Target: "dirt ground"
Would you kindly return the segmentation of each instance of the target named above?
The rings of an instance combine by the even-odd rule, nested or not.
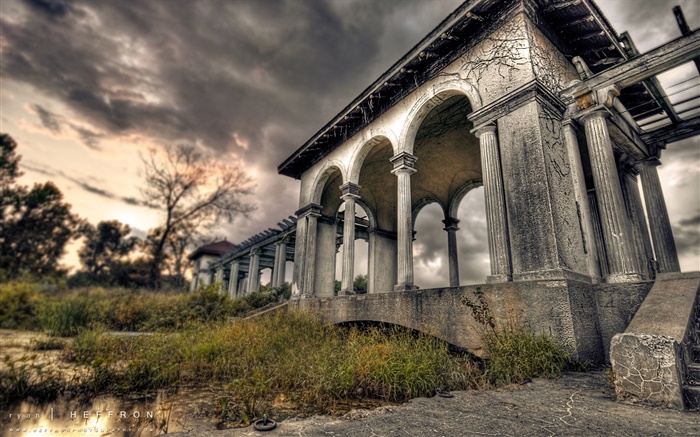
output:
[[[454,398],[418,398],[400,406],[382,407],[371,411],[355,410],[339,418],[317,416],[305,419],[291,419],[280,422],[275,430],[264,434],[251,427],[218,431],[195,429],[188,433],[168,434],[175,436],[227,437],[271,435],[284,436],[484,436],[639,436],[700,436],[700,413],[685,412],[617,403],[612,399],[613,391],[607,387],[602,372],[569,373],[555,380],[536,379],[530,383],[510,389],[454,392]]]

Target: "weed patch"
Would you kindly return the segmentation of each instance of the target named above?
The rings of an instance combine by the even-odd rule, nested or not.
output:
[[[482,327],[480,333],[488,357],[484,369],[484,380],[491,386],[500,386],[510,384],[521,383],[528,378],[542,377],[547,378],[558,377],[563,370],[570,369],[581,369],[582,365],[573,359],[567,350],[551,336],[543,333],[537,333],[525,325],[512,321],[499,326],[492,314],[481,288],[477,287],[474,292],[474,300],[464,297],[461,302],[468,307],[477,323]]]

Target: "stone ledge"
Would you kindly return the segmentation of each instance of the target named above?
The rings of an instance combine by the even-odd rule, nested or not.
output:
[[[661,274],[624,333],[614,335],[610,345],[610,360],[615,377],[615,389],[620,399],[629,399],[671,408],[684,409],[689,406],[684,399],[684,388],[686,376],[686,365],[693,340],[692,332],[700,300],[700,272]]]

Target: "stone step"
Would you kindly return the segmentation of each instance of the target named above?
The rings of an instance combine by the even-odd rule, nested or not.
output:
[[[700,386],[700,363],[692,363],[687,365],[686,379],[686,383],[691,386]]]
[[[693,386],[683,385],[683,391],[686,408],[691,411],[700,411],[700,386]]]

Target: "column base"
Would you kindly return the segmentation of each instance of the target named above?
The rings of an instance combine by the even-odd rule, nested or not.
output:
[[[356,295],[356,292],[353,290],[339,290],[337,296],[343,296]]]
[[[504,275],[491,275],[486,277],[486,283],[496,283],[507,282],[512,281],[512,277],[509,275],[502,274]]]
[[[394,286],[394,291],[408,291],[415,290],[419,289],[419,287],[413,284],[398,284]]]
[[[619,283],[636,282],[640,282],[645,281],[641,274],[637,273],[613,273],[605,277],[605,283]]]

